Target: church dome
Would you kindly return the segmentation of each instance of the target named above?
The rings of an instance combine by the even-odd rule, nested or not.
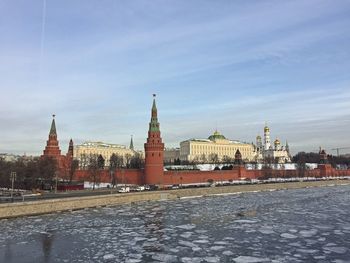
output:
[[[261,140],[261,136],[259,134],[256,138],[257,140]]]
[[[266,127],[265,125],[264,130],[265,133],[270,131],[269,127],[267,125]]]
[[[274,142],[275,145],[278,145],[276,144],[280,145],[280,142],[277,138]]]
[[[209,140],[214,141],[219,139],[224,140],[226,139],[224,135],[220,134],[217,130],[212,134],[214,135],[210,135],[208,138]]]

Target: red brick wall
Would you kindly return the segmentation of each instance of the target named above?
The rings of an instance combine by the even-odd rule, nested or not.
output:
[[[164,179],[163,184],[169,185],[178,184],[191,184],[200,182],[205,183],[209,181],[207,180],[220,181],[237,180],[240,178],[238,170],[225,170],[223,171],[220,170],[216,171],[168,171],[164,172]]]
[[[142,185],[143,183],[143,170],[139,169],[124,169],[120,170],[116,170],[115,175],[116,183],[119,184],[133,184]],[[91,177],[88,171],[86,170],[77,170],[74,176],[74,180],[83,181],[92,181]],[[111,182],[111,179],[110,174],[108,170],[99,171],[101,172],[100,178],[100,182],[109,183]]]
[[[205,183],[206,183],[211,179],[216,182],[232,180],[249,179],[257,179],[265,176],[272,177],[299,177],[300,175],[299,170],[271,170],[267,171],[261,170],[247,170],[243,167],[237,167],[232,170],[198,171],[164,171],[164,175],[158,180],[161,185]],[[144,170],[140,169],[124,169],[116,171],[116,179],[118,184],[135,184],[139,185],[146,184],[152,184],[150,182],[145,181],[144,174]],[[350,176],[350,170],[338,170],[334,169],[329,165],[320,165],[317,169],[304,171],[304,177],[340,176]],[[89,174],[87,170],[78,170],[75,174],[74,180],[91,181]],[[109,183],[111,180],[110,175],[108,170],[103,170],[101,176],[101,182]]]

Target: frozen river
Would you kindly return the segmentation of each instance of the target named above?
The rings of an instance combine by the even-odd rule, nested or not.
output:
[[[0,262],[213,262],[350,262],[350,186],[345,186],[252,193],[191,199],[185,199],[174,201],[148,202],[32,217],[4,220],[0,220]]]

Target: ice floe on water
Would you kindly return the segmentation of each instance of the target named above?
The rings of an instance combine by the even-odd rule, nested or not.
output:
[[[6,220],[2,220],[0,226],[0,262],[28,262],[28,258],[23,255],[31,255],[29,262],[56,262],[58,254],[61,262],[182,262],[186,263],[223,262],[253,263],[260,262],[349,262],[350,254],[350,186],[328,188],[315,188],[269,192],[247,193],[171,201],[155,202],[147,202],[89,209],[71,212]]]
[[[239,256],[233,259],[233,261],[237,263],[254,263],[265,262],[269,262],[271,261],[267,258],[261,258],[249,256]]]
[[[307,237],[305,238],[311,237],[317,234],[318,231],[315,229],[312,229],[308,230],[302,230],[298,233],[303,237]]]
[[[195,228],[197,226],[193,224],[187,224],[185,225],[180,225],[176,227],[179,228],[187,230],[190,230]]]
[[[281,238],[294,239],[298,237],[294,235],[289,233],[283,233],[279,236],[283,237]]]

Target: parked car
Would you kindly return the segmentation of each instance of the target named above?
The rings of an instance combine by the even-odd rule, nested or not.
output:
[[[146,187],[145,189],[145,186],[138,186],[136,189],[136,191],[145,191]]]
[[[130,192],[130,187],[123,187],[119,189],[118,192],[121,193],[125,193]]]

